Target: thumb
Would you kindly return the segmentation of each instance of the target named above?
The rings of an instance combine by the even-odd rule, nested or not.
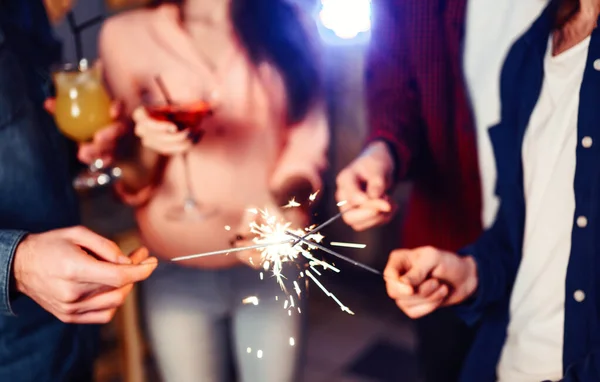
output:
[[[427,278],[431,270],[427,267],[424,267],[423,264],[414,263],[412,267],[403,275],[399,278],[406,283],[416,288],[422,284]]]

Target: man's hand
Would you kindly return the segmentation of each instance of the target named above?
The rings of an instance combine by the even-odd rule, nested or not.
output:
[[[337,176],[337,187],[336,198],[338,202],[347,202],[341,209],[352,208],[352,210],[344,214],[342,219],[356,231],[362,231],[378,225],[386,223],[393,217],[396,207],[386,193],[392,185],[394,162],[386,144],[382,142],[374,142],[356,159]]]
[[[124,255],[115,243],[102,237],[83,227],[74,227],[37,234],[28,235],[18,246],[14,257],[13,266],[16,287],[18,291],[30,297],[45,309],[65,323],[105,323],[111,320],[117,307],[121,305],[135,282],[141,281],[149,277],[158,264],[156,258],[148,258],[147,249],[139,249],[130,258]]]
[[[465,300],[475,292],[478,284],[476,264],[472,257],[461,257],[456,254],[429,247],[422,247],[412,250],[395,250],[391,254],[384,272],[388,294],[407,315],[412,318],[417,318],[427,315],[439,307],[457,304]]]
[[[118,120],[121,116],[123,108],[122,104],[116,102],[111,105],[110,115],[114,122],[106,126],[97,132],[91,142],[79,143],[78,158],[82,163],[90,165],[100,158],[103,166],[110,166],[114,159],[114,154],[119,138],[125,134],[127,128],[125,124]],[[54,114],[55,108],[55,99],[49,98],[44,102],[44,107],[50,114]]]

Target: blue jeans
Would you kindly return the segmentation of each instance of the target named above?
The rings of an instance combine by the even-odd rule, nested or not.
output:
[[[205,270],[181,267],[173,264],[161,263],[152,276],[142,284],[142,297],[145,321],[154,354],[164,382],[220,382],[229,380],[231,365],[237,370],[238,380],[244,382],[298,382],[304,350],[304,326],[306,293],[303,282],[298,284],[302,289],[301,295],[303,299],[299,301],[290,280],[294,280],[299,271],[295,269],[288,269],[285,273],[292,288],[287,289],[293,294],[295,307],[291,309],[284,309],[286,295],[271,275],[265,272],[263,281],[259,276],[259,271],[244,267],[222,270]],[[256,296],[259,300],[258,305],[242,302],[249,296]],[[302,308],[302,314],[298,313],[297,307]]]

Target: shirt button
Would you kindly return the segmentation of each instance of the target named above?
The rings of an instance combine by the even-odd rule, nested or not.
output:
[[[590,148],[592,146],[593,142],[592,138],[588,136],[587,136],[582,139],[581,143],[584,148]]]
[[[595,70],[600,71],[600,59],[596,59],[593,63],[593,66]]]
[[[585,299],[585,295],[584,291],[580,290],[576,290],[574,293],[573,298],[574,296],[575,301],[579,302],[583,302]]]
[[[587,218],[584,216],[579,216],[576,221],[577,226],[581,228],[585,228],[587,226],[588,222]]]

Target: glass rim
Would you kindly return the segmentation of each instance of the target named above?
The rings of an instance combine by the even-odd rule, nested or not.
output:
[[[50,70],[52,74],[65,73],[81,73],[88,72],[95,69],[94,64],[90,65],[88,59],[83,59],[78,62],[80,63],[72,62],[65,62],[57,63],[51,66]]]

